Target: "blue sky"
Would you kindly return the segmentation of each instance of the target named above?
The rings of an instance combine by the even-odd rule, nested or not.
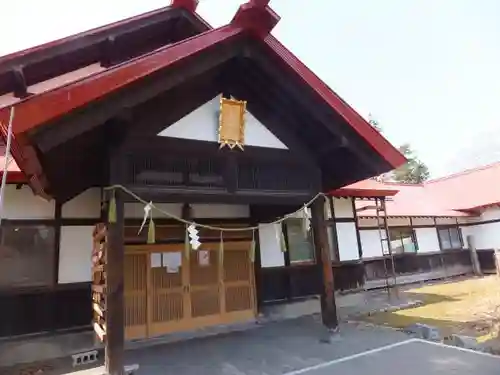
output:
[[[491,148],[492,158],[499,157],[500,142],[491,142],[491,138],[500,138],[500,21],[500,0],[307,0],[272,0],[271,5],[282,18],[273,33],[329,85],[366,118],[370,112],[381,124],[388,139],[395,144],[410,142],[424,162],[428,164],[434,177],[442,175],[455,169],[492,161],[488,159],[472,160],[482,146]],[[2,8],[0,55],[12,52],[170,4],[168,0],[128,0],[120,2],[89,0],[82,2],[66,2],[59,0],[25,0],[21,2],[11,2]],[[242,0],[201,0],[198,12],[215,27],[227,23]],[[462,158],[461,150],[476,149]]]

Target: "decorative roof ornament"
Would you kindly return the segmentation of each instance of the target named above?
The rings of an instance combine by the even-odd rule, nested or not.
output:
[[[242,5],[241,4],[231,22],[231,23],[238,26],[252,31],[260,37],[264,37],[272,31],[281,18],[268,6],[270,1],[271,0],[250,0]]]
[[[220,145],[220,148],[227,146],[232,150],[236,146],[243,150],[244,143],[245,123],[246,101],[241,101],[233,99],[229,99],[221,97],[220,104],[218,141]]]
[[[199,3],[199,0],[171,0],[171,6],[175,8],[183,8],[193,13],[195,12]]]

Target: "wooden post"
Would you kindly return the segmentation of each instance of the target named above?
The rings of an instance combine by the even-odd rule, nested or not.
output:
[[[323,285],[321,291],[321,309],[322,321],[330,333],[334,333],[338,328],[338,319],[337,315],[334,291],[334,277],[327,231],[327,227],[324,214],[324,208],[325,200],[323,196],[315,200],[311,206],[311,223],[314,237],[315,257],[318,265],[322,271],[322,275]]]
[[[112,375],[124,375],[124,259],[124,205],[123,192],[118,189],[115,191],[116,211],[116,223],[108,223],[108,230],[107,269],[107,297],[106,306],[107,310],[106,319],[105,364],[107,374]]]

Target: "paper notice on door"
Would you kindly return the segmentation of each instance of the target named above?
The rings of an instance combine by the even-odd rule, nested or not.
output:
[[[163,265],[166,269],[167,273],[178,273],[182,263],[182,253],[180,252],[169,252],[167,253],[163,253]]]
[[[198,261],[200,266],[210,266],[210,252],[205,250],[200,250],[196,253],[198,253]]]
[[[154,268],[158,268],[162,267],[162,254],[160,253],[151,253],[151,267]]]

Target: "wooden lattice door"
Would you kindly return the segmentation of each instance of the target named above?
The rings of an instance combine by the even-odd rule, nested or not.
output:
[[[228,324],[255,318],[255,292],[253,280],[253,269],[249,254],[250,242],[230,242],[224,243],[224,253],[221,259],[219,251],[220,243],[204,243],[198,251],[190,251],[188,256],[184,250],[184,244],[160,245],[134,245],[127,248],[125,267],[126,338],[131,339],[157,336],[179,331],[186,331],[219,324]]]
[[[218,324],[223,311],[223,306],[221,276],[219,250],[219,243],[203,244],[200,250],[191,252],[189,262],[189,282],[190,316],[193,328]]]
[[[225,246],[224,257],[224,270],[223,274],[224,294],[226,320],[233,321],[238,321],[250,319],[256,315],[256,297],[255,293],[253,265],[250,254],[250,244],[247,242],[233,242]]]
[[[187,295],[188,269],[184,255],[182,250],[182,246],[177,246],[173,248],[171,246],[163,247],[155,249],[150,254],[150,259],[154,260],[151,265],[150,272],[149,287],[150,291],[148,294],[150,301],[148,305],[150,309],[149,318],[149,337],[156,336],[184,329],[185,322],[188,318],[189,299]]]

